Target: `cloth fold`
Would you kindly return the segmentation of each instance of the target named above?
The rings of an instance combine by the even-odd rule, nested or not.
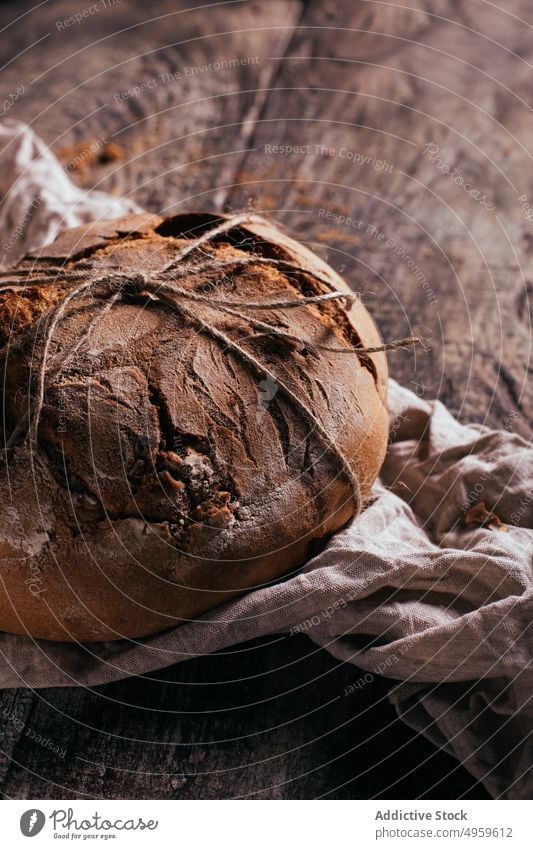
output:
[[[53,643],[0,633],[0,687],[95,686],[133,675],[148,674],[176,662],[271,634],[304,634],[334,656],[363,670],[353,691],[382,674],[395,682],[389,696],[402,720],[461,761],[494,797],[530,798],[533,792],[531,731],[533,715],[531,658],[533,622],[533,448],[513,430],[514,417],[510,415],[501,431],[457,422],[439,401],[426,401],[420,384],[413,392],[391,380],[389,387],[391,438],[386,460],[369,504],[357,520],[333,537],[325,549],[294,576],[244,596],[194,621],[145,639],[83,645]],[[0,127],[0,139],[17,132],[25,140],[16,157],[11,153],[0,173],[11,172],[11,209],[22,209],[29,200],[15,201],[18,192],[39,191],[39,181],[54,182],[59,165],[28,128]],[[70,226],[101,215],[101,195],[83,192],[79,216],[69,195],[67,215],[41,230],[44,244],[58,226]],[[481,501],[500,518],[502,525],[476,526],[464,523],[469,509]],[[0,236],[8,240],[13,217],[0,212]],[[131,203],[114,200],[113,216],[132,211]],[[51,218],[62,213],[59,189],[51,203]],[[37,232],[22,234],[19,244],[36,246]],[[30,150],[45,161],[38,168],[24,158]],[[47,201],[45,195],[39,213],[46,220]],[[36,178],[28,183],[20,175],[32,172]]]

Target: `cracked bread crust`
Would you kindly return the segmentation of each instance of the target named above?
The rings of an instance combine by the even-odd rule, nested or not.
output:
[[[0,539],[0,629],[50,640],[89,641],[143,636],[193,618],[239,595],[294,571],[356,512],[353,485],[338,459],[345,457],[358,486],[357,498],[365,499],[383,461],[388,433],[385,354],[349,354],[348,347],[380,345],[380,337],[364,306],[356,300],[347,310],[337,301],[261,312],[261,320],[288,331],[303,343],[257,333],[244,317],[220,312],[215,301],[276,301],[349,288],[324,262],[266,221],[255,217],[198,246],[187,257],[187,273],[180,276],[180,287],[213,299],[175,310],[141,289],[111,300],[104,280],[79,294],[61,316],[50,341],[37,443],[21,435],[5,454],[0,467],[1,528]],[[225,217],[196,214],[166,218],[145,214],[76,228],[0,275],[0,360],[3,376],[3,444],[28,414],[52,312],[80,282],[118,273],[152,275]],[[317,351],[313,346],[332,341],[348,352]],[[238,263],[259,256],[264,262]]]

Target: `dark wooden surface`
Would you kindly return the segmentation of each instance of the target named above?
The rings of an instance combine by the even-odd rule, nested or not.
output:
[[[40,5],[8,3],[0,7],[2,85],[5,95],[24,84],[24,93],[7,115],[30,123],[70,168],[77,183],[131,196],[152,211],[252,207],[267,212],[324,255],[362,292],[386,339],[421,331],[431,340],[430,354],[400,353],[391,359],[391,373],[429,398],[437,396],[461,418],[513,428],[529,437],[533,418],[530,353],[533,234],[520,195],[533,205],[531,62],[533,58],[533,8],[528,0],[508,0],[503,11],[485,0],[412,0],[408,2],[260,0],[201,8],[195,2],[113,3],[67,27],[61,23],[90,4],[68,0]],[[0,697],[0,790],[6,797],[215,798],[247,796],[265,798],[429,798],[486,797],[461,766],[398,723],[386,697],[388,682],[378,679],[354,695],[344,696],[344,688],[360,676],[356,667],[341,665],[300,636],[261,641],[218,655],[180,664],[155,675],[88,690],[5,691]],[[268,145],[309,145],[305,152],[278,154]],[[248,64],[208,68],[238,58],[248,58]],[[118,98],[118,94],[145,83],[142,93]],[[350,216],[360,224],[339,224],[332,215]],[[35,742],[38,733],[51,744]]]

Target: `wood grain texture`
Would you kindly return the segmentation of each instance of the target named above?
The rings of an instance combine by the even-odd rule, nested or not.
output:
[[[390,359],[391,373],[429,398],[437,396],[462,418],[513,428],[529,437],[533,420],[530,349],[533,239],[525,203],[533,204],[531,107],[532,11],[528,0],[508,0],[503,11],[484,0],[412,0],[408,2],[259,0],[185,12],[193,3],[122,3],[62,30],[56,25],[84,5],[62,0],[29,14],[3,34],[0,51],[4,92],[12,92],[22,80],[26,91],[7,116],[29,121],[65,162],[78,184],[130,195],[151,211],[253,206],[285,224],[293,234],[321,252],[359,290],[387,340],[418,330],[430,337],[430,354],[400,353]],[[343,689],[361,675],[355,667],[341,666],[303,637],[286,637],[243,646],[221,655],[189,661],[148,677],[88,690],[10,691],[0,695],[0,790],[7,797],[210,798],[249,796],[265,798],[485,797],[460,766],[400,725],[386,699],[387,683],[379,679],[346,698]],[[119,147],[118,159],[87,155],[85,147],[111,140]],[[32,5],[2,5],[0,28]],[[259,61],[198,71],[200,65],[257,56]],[[266,145],[305,147],[305,152],[277,153]],[[114,96],[145,83],[139,95]],[[66,754],[35,741],[38,733]],[[334,215],[354,219],[340,224]]]
[[[154,798],[177,799],[220,798],[367,798],[378,794],[390,798],[445,798],[449,796],[485,797],[459,765],[399,724],[386,700],[387,684],[378,679],[355,694],[344,695],[345,688],[362,674],[355,667],[339,664],[301,636],[257,641],[225,653],[176,665],[159,673],[102,687],[91,692],[77,689],[40,691],[33,696],[18,690],[15,701],[31,700],[31,709],[16,743],[9,751],[10,760],[1,784],[4,795],[17,798]],[[67,752],[54,755],[25,734],[43,733]],[[12,710],[13,693],[3,693],[3,702]]]
[[[295,36],[251,143],[255,150],[248,156],[229,199],[237,207],[251,196],[259,211],[269,210],[307,242],[327,247],[330,262],[347,276],[379,322],[384,339],[420,331],[429,338],[431,353],[390,356],[391,373],[407,384],[423,386],[426,397],[438,397],[462,418],[498,426],[517,408],[521,417],[513,425],[528,436],[533,422],[533,395],[529,381],[531,341],[531,222],[526,220],[518,199],[524,193],[531,202],[531,156],[527,148],[531,122],[530,87],[531,29],[481,0],[469,2],[419,3],[420,13],[378,3],[331,4],[331,15],[322,5],[310,8]],[[310,151],[286,156],[269,153],[274,145],[308,147]],[[353,218],[353,225],[335,223],[332,214]],[[516,3],[516,14],[528,15],[525,4]]]

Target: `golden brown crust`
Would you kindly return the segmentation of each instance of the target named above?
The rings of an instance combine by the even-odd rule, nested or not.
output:
[[[118,297],[110,307],[110,292],[103,281],[73,298],[60,316],[49,344],[43,408],[40,414],[37,446],[19,437],[0,465],[2,516],[0,539],[0,629],[42,638],[85,641],[141,636],[195,617],[232,598],[296,569],[328,536],[347,522],[355,510],[354,476],[364,499],[381,467],[387,440],[386,388],[387,370],[385,354],[319,353],[304,343],[379,346],[380,337],[364,306],[356,300],[348,312],[332,301],[299,309],[262,311],[260,318],[302,340],[302,345],[258,334],[245,318],[223,313],[212,304],[183,302],[178,310],[141,291]],[[33,404],[46,333],[66,296],[88,280],[142,271],[148,279],[216,221],[206,214],[169,218],[141,215],[74,229],[0,278],[0,285],[16,289],[0,293],[1,366],[7,376],[3,405],[8,439]],[[203,266],[179,277],[179,285],[191,292],[234,301],[279,300],[349,288],[325,263],[267,222],[253,217],[189,254],[185,262]],[[226,265],[255,255],[280,262]]]

